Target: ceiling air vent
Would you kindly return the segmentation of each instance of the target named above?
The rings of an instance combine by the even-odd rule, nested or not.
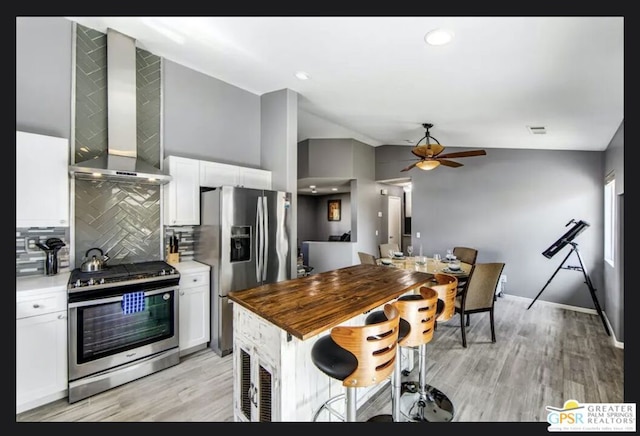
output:
[[[531,134],[537,135],[540,134],[546,134],[546,128],[543,126],[529,126],[527,127]]]

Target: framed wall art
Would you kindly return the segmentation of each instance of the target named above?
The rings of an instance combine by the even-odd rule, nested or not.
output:
[[[341,200],[337,199],[338,200],[328,200],[328,221],[340,221],[341,219]]]

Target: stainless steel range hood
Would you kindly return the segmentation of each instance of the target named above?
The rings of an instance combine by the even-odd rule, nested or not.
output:
[[[112,29],[107,29],[107,88],[108,136],[108,151],[94,158],[77,163],[69,167],[69,173],[77,179],[96,180],[101,178],[114,181],[159,185],[167,183],[171,180],[171,176],[164,173],[159,169],[137,157],[136,80],[136,53],[135,40]]]

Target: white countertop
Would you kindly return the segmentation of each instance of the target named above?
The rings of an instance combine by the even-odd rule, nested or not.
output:
[[[195,272],[208,271],[210,268],[210,266],[196,261],[188,260],[190,261],[185,261],[177,263],[170,264],[177,269],[180,274],[187,274]]]
[[[60,272],[58,274],[51,276],[42,275],[38,276],[16,277],[16,292],[21,297],[34,293],[51,292],[62,291],[66,292],[70,275],[70,271]]]

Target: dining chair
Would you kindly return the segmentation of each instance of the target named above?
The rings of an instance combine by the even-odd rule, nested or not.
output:
[[[477,249],[471,248],[469,247],[457,246],[453,248],[453,254],[456,258],[462,262],[472,265],[476,263],[478,253]],[[459,280],[458,287],[458,295],[462,292],[467,281],[467,279],[463,278]]]
[[[362,252],[358,252],[359,259],[361,264],[368,264],[377,265],[376,258],[374,255],[368,253]]]
[[[496,342],[494,322],[494,313],[495,293],[500,277],[506,263],[495,262],[493,263],[476,263],[472,268],[465,286],[461,295],[456,296],[455,309],[455,313],[460,314],[460,322],[463,348],[467,346],[466,335],[466,329],[470,324],[470,314],[484,312],[489,312],[490,316],[491,339],[494,344]],[[466,315],[466,327],[464,318]]]
[[[379,245],[380,257],[389,257],[389,251],[393,250],[395,252],[399,252],[400,248],[398,244],[396,243],[389,243],[385,244],[381,244]]]

